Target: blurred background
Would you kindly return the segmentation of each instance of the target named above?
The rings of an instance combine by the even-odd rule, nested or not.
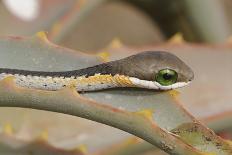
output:
[[[231,34],[232,29],[231,10],[232,2],[229,0],[206,0],[202,1],[180,0],[175,1],[167,0],[162,1],[154,0],[94,0],[90,2],[87,0],[69,0],[65,1],[61,0],[27,0],[20,2],[13,0],[1,0],[0,19],[1,24],[0,35],[32,35],[39,31],[43,30],[49,32],[50,39],[54,42],[71,48],[83,50],[95,50],[104,48],[115,38],[119,39],[126,45],[135,46],[141,46],[155,44],[164,42],[177,33],[181,34],[185,41],[201,43],[205,42],[214,43],[221,43],[226,41]]]
[[[21,1],[17,0],[0,0],[0,36],[23,36],[27,37],[35,35],[38,31],[45,31],[50,41],[61,46],[88,53],[93,53],[105,51],[110,51],[109,46],[114,47],[113,52],[133,51],[137,51],[150,49],[171,50],[186,61],[193,68],[196,73],[196,81],[192,87],[184,89],[181,96],[181,101],[188,110],[195,116],[211,127],[223,137],[228,139],[232,139],[232,90],[231,86],[232,68],[232,1],[228,0],[129,0],[25,0]],[[30,140],[36,137],[44,137],[49,139],[50,143],[57,147],[69,149],[80,148],[84,151],[94,152],[100,148],[113,145],[117,142],[121,141],[130,135],[121,131],[106,126],[101,124],[70,116],[35,110],[14,108],[0,108],[0,120],[1,130],[9,133],[16,132],[17,136],[23,139]],[[102,140],[102,136],[111,136],[111,140]],[[198,95],[200,90],[201,96]]]

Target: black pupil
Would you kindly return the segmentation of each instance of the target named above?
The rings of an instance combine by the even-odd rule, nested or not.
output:
[[[163,77],[165,80],[169,80],[172,79],[173,76],[171,74],[165,73],[164,75],[163,73]]]

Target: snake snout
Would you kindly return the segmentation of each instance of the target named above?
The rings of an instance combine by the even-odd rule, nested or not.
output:
[[[194,80],[194,72],[190,69],[189,68],[187,75],[186,75],[188,83],[189,82],[190,82]]]
[[[189,80],[189,81],[193,81],[194,77],[194,74],[192,74]]]

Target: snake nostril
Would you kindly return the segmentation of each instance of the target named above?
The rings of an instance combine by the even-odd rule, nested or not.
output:
[[[193,81],[194,77],[194,75],[192,75],[189,80],[190,81],[188,82]]]

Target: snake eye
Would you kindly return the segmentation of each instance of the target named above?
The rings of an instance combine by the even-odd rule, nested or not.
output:
[[[156,74],[155,81],[164,86],[172,85],[172,84],[176,83],[178,77],[177,73],[173,70],[169,69],[165,69],[161,70]]]

